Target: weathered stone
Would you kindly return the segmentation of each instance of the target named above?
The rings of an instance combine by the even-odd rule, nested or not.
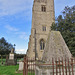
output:
[[[36,66],[35,73],[35,75],[53,75],[53,66],[49,65],[43,65],[45,66],[42,65],[40,66]],[[60,74],[59,70],[59,66],[57,70],[58,73],[57,74],[59,75],[63,75],[62,67],[60,67],[61,74]],[[54,66],[54,75],[56,75],[56,70],[56,66]],[[74,68],[73,71],[74,75],[75,75],[75,64],[73,67]],[[66,71],[64,66],[63,71],[64,69],[64,75],[66,75]],[[72,74],[72,69],[71,71],[72,67],[70,66],[70,74]],[[69,75],[68,65],[67,68],[67,75]]]
[[[14,53],[10,53],[9,55],[9,59],[6,59],[6,65],[16,65],[17,63],[17,59],[15,59],[15,54]]]
[[[12,59],[8,59],[8,62],[7,60],[6,65],[16,65],[17,64],[17,60],[16,59],[10,60]]]
[[[9,55],[9,59],[12,60],[14,59],[14,54],[10,53]]]
[[[20,60],[19,63],[19,71],[22,71],[24,66],[24,62]]]
[[[54,9],[54,0],[45,0],[41,1],[43,0],[36,1],[38,0],[34,0],[33,9],[32,24],[31,34],[30,37],[28,46],[27,55],[29,58],[35,58],[35,54],[37,58],[37,59],[41,59],[42,57],[42,56],[44,49],[40,49],[40,41],[43,40],[45,44],[48,37],[48,35],[50,31],[52,23],[55,22]],[[43,11],[42,10],[42,6],[44,6],[46,10],[45,12]]]
[[[13,47],[11,50],[12,55],[14,53],[15,49]]]
[[[51,31],[49,34],[46,44],[46,46],[43,54],[43,58],[42,59],[47,62],[48,61],[53,59],[51,58],[61,58],[62,60],[62,56],[65,60],[65,58],[69,58],[69,60],[72,56],[63,38],[60,32],[58,31]]]

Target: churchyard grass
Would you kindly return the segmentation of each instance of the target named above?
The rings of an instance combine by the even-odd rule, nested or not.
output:
[[[15,70],[18,70],[19,65],[15,65],[17,66],[0,66],[0,75],[23,75],[23,73],[16,73],[17,71]],[[30,75],[32,73],[28,73],[28,75]],[[35,75],[35,73],[33,73],[33,75]]]
[[[16,73],[19,67],[19,65],[12,66],[14,65],[10,66],[0,65],[0,75],[23,75],[23,73]],[[3,59],[3,62],[5,62],[5,59]],[[30,75],[32,73],[28,73],[28,75]],[[0,59],[0,63],[1,65],[1,61]],[[33,73],[33,75],[35,75],[35,73]]]
[[[18,70],[19,66],[19,65],[12,66],[14,65],[10,66],[6,66],[4,65],[6,60],[6,59],[1,59],[0,60],[0,75],[23,75],[23,73],[16,73],[17,71],[15,70]],[[3,60],[3,64],[2,66],[1,62]],[[30,75],[32,73],[28,73],[28,75]],[[20,59],[16,60],[19,61],[19,60]],[[35,75],[34,72],[33,75]]]
[[[18,70],[19,65],[15,65],[17,66],[0,66],[0,75],[23,75],[23,73],[16,73],[16,70]]]

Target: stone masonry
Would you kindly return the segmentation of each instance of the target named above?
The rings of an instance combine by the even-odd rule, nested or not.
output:
[[[58,31],[51,31],[49,34],[46,45],[45,50],[43,54],[43,59],[42,57],[43,61],[44,61],[48,63],[48,60],[50,63],[50,59],[52,62],[52,58],[56,59],[60,58],[62,61],[62,58],[65,59],[69,58],[69,60],[72,56],[63,38],[60,32]]]
[[[49,31],[50,33],[52,23],[55,22],[54,9],[54,0],[34,0],[33,8],[32,13],[32,23],[31,34],[29,40],[28,46],[27,55],[29,58],[35,58],[35,54],[37,58],[40,59],[41,59],[44,51],[44,46],[45,48],[46,41],[48,37]]]

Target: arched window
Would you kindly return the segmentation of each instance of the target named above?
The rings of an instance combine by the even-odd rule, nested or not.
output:
[[[44,39],[40,40],[40,50],[44,50],[45,44],[44,40],[42,40]]]

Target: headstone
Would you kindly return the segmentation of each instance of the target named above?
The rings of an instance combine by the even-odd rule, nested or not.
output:
[[[14,58],[14,54],[9,53],[11,54],[9,54],[9,59],[13,60]]]
[[[19,71],[23,71],[24,62],[20,60],[19,63]]]
[[[6,65],[16,65],[17,64],[17,60],[15,59],[14,48],[10,51],[12,52],[9,54],[9,58],[6,63]]]
[[[46,44],[43,55],[42,60],[43,58],[43,61],[47,62],[51,60],[53,59],[51,58],[56,58],[54,59],[58,58],[62,59],[63,56],[63,59],[69,58],[69,60],[72,56],[69,49],[66,44],[60,32],[58,31],[51,31],[49,34]]]
[[[14,60],[14,48],[12,48],[10,55],[9,53],[9,58],[10,60]]]

